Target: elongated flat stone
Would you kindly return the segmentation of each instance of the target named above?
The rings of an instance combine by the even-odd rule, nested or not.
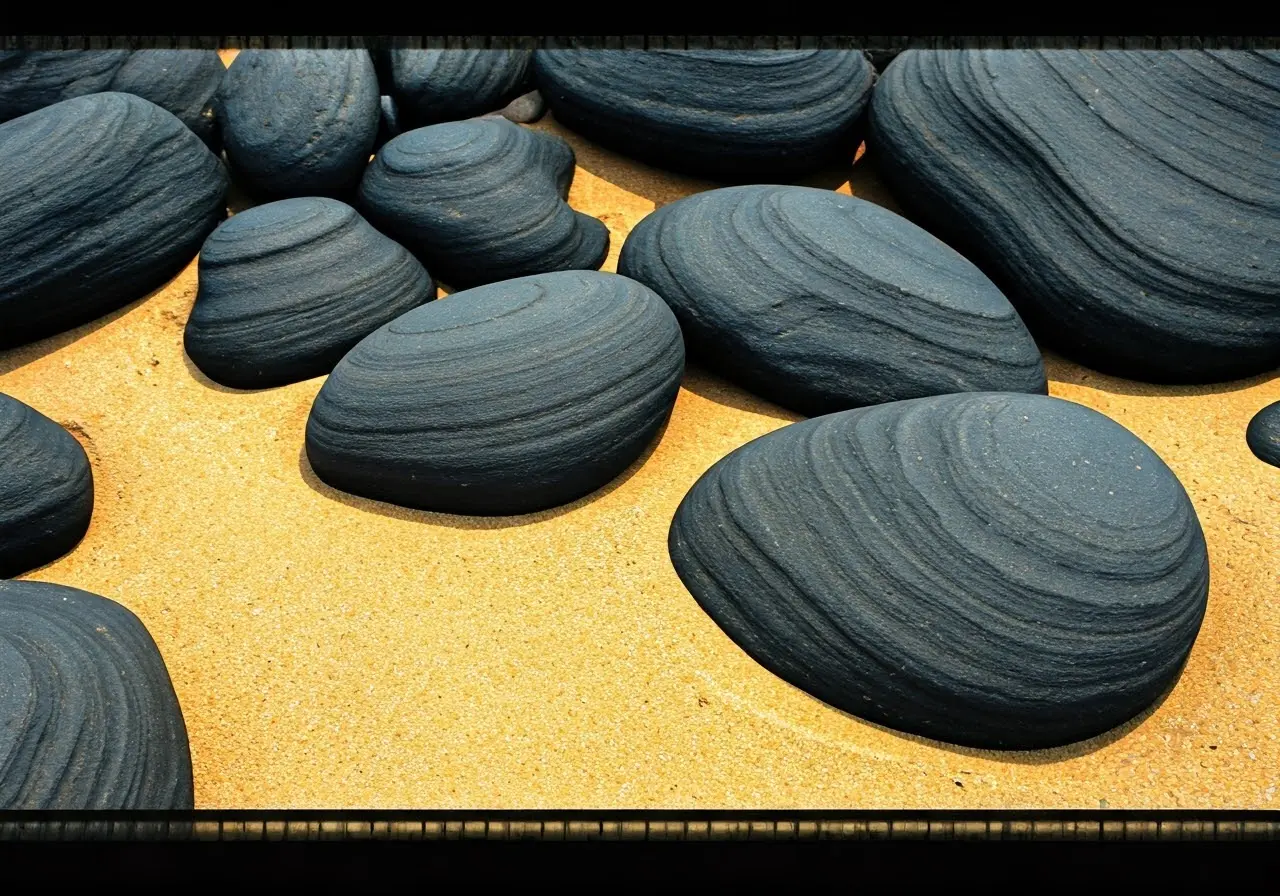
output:
[[[1280,367],[1280,178],[1275,175],[1280,146],[1280,53],[1176,51],[1027,51],[907,51],[893,60],[874,91],[868,153],[905,209],[983,267],[999,283],[1037,336],[1077,360],[1108,373],[1154,382],[1211,382],[1250,375]]]
[[[317,475],[328,484],[351,493],[409,507],[474,515],[513,515],[559,506],[591,493],[619,475],[647,449],[671,412],[683,373],[684,353],[678,324],[667,306],[645,286],[614,274],[570,270],[527,277],[463,291],[409,312],[365,338],[337,365],[315,399],[306,429],[306,452]]]
[[[900,730],[973,747],[1016,749],[1053,747],[1099,735],[1144,711],[1176,680],[1198,632],[1206,607],[1209,570],[1205,541],[1191,501],[1174,475],[1151,449],[1117,423],[1083,406],[1044,396],[1007,393],[972,393],[936,396],[842,412],[784,427],[733,452],[700,478],[676,511],[668,542],[675,570],[700,604],[729,636],[767,669],[840,710]]]
[[[217,155],[222,149],[215,109],[217,92],[227,69],[215,50],[141,50],[131,53],[114,75],[110,86],[111,90],[140,96],[171,112],[198,136]]]
[[[1251,420],[1246,431],[1246,440],[1252,452],[1260,459],[1280,468],[1280,400],[1260,410]]]
[[[960,391],[1048,391],[1038,348],[1010,303],[976,267],[933,236],[892,212],[857,198],[809,187],[741,186],[703,192],[670,204],[644,218],[631,232],[621,252],[618,271],[649,286],[669,303],[679,320],[691,356],[763,397],[810,416],[871,404]]]
[[[186,353],[209,378],[233,388],[265,388],[325,375],[365,335],[435,296],[435,285],[425,269],[406,249],[375,230],[352,207],[333,199],[311,197],[283,200],[257,206],[233,216],[210,235],[199,256],[199,291],[184,333]]]
[[[498,110],[532,89],[531,50],[442,49],[438,50],[404,49],[385,51],[386,92],[394,99],[408,129],[479,116]]]
[[[218,112],[228,159],[238,182],[259,196],[279,198],[313,195],[344,195],[358,184],[374,146],[379,125],[380,96],[375,68],[366,50],[245,50],[238,54],[223,79],[218,102]]]
[[[180,706],[161,655],[146,628],[132,612],[114,601],[74,588],[34,581],[0,581],[0,810],[188,810],[193,808],[193,777],[187,734]]]
[[[4,122],[68,99],[109,90],[113,77],[131,54],[128,50],[52,51],[16,51],[0,51],[0,122]]]
[[[19,345],[83,324],[144,296],[178,273],[195,255],[204,239],[226,215],[225,196],[228,183],[224,166],[179,119],[148,101],[128,94],[108,92],[67,100],[0,125],[0,284],[0,347]]]
[[[359,188],[358,207],[370,222],[411,250],[439,280],[457,289],[549,271],[598,269],[605,259],[609,244],[608,229],[598,219],[573,211],[566,201],[574,170],[574,150],[560,137],[529,130],[501,119],[482,118],[436,125],[406,132],[385,145],[370,164]]]
[[[587,50],[539,50],[535,53],[536,81],[557,120],[585,136],[629,156],[667,168],[723,179],[803,173],[834,161],[852,161],[861,135],[861,119],[872,89],[873,70],[861,51]]]
[[[71,550],[87,532],[92,512],[94,495],[92,471],[86,453],[77,440],[61,426],[20,401],[0,393],[0,578],[10,578],[50,562]]]

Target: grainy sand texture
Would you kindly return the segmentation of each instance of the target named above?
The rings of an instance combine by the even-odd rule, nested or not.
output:
[[[189,727],[199,808],[1098,808],[1275,808],[1280,770],[1280,471],[1253,458],[1243,436],[1251,415],[1280,396],[1280,379],[1270,376],[1205,388],[1156,388],[1100,375],[1050,355],[1051,394],[1096,408],[1132,430],[1161,455],[1190,492],[1208,538],[1213,577],[1207,618],[1182,678],[1152,713],[1106,736],[1062,750],[1008,755],[956,748],[879,728],[831,708],[766,672],[722,633],[681,585],[666,554],[667,526],[680,499],[700,474],[730,450],[797,418],[691,367],[670,422],[653,450],[612,485],[568,507],[521,518],[476,519],[410,511],[338,493],[316,480],[302,451],[305,420],[322,378],[266,391],[240,392],[213,385],[185,358],[181,335],[197,289],[195,262],[167,286],[101,321],[0,356],[0,389],[65,425],[87,447],[96,480],[96,507],[87,537],[71,554],[23,577],[80,587],[124,603],[146,623],[168,664]],[[570,205],[604,220],[612,233],[611,271],[628,230],[652,209],[712,184],[656,171],[590,145],[546,118],[534,127],[563,135],[579,154]],[[806,181],[894,206],[861,161]]]

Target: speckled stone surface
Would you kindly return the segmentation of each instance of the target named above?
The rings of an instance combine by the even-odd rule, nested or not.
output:
[[[217,105],[227,156],[237,180],[260,198],[281,198],[312,195],[344,196],[357,185],[373,149],[379,125],[380,95],[375,69],[368,52],[361,50],[246,50],[237,55],[224,77]]]
[[[1198,633],[1205,610],[1210,576],[1206,544],[1194,508],[1177,478],[1152,450],[1119,424],[1086,407],[1046,396],[971,393],[930,397],[834,414],[789,426],[738,449],[702,476],[678,508],[668,538],[672,560],[687,588],[727,634],[766,668],[837,708],[895,729],[968,746],[1014,750],[1059,746],[1099,735],[1146,710],[1175,681]]]
[[[861,51],[837,50],[768,51],[682,50],[570,50],[539,50],[535,54],[536,81],[557,120],[601,144],[662,167],[724,179],[803,173],[834,160],[852,160],[860,138],[862,115],[871,93],[874,71]]]
[[[385,92],[394,98],[408,129],[449,121],[470,118],[499,110],[532,88],[531,50],[445,49],[402,49],[383,51],[386,58],[382,62]]]
[[[0,123],[68,99],[109,90],[113,77],[131,54],[128,50],[53,51],[23,51],[14,50],[0,52]]]
[[[496,118],[480,118],[414,129],[385,144],[370,165],[360,185],[358,207],[370,222],[411,250],[439,280],[457,289],[543,272],[600,268],[609,250],[608,230],[598,219],[573,211],[565,201],[574,173],[574,152],[564,140]]]
[[[0,347],[18,345],[79,325],[142,297],[178,273],[195,255],[204,239],[225,215],[226,171],[204,144],[172,114],[139,97],[110,91],[68,100],[0,125],[0,285]]]
[[[58,424],[23,403],[0,392],[0,578],[10,578],[50,562],[75,547],[89,527],[94,502],[93,476],[87,455],[75,438]]]
[[[1251,451],[1260,459],[1280,468],[1280,400],[1263,408],[1251,419],[1246,431],[1246,439]]]
[[[1003,295],[975,266],[927,232],[886,209],[857,198],[815,188],[759,185],[723,188],[691,196],[656,210],[632,230],[621,252],[618,271],[651,287],[674,309],[692,357],[765,398],[810,416],[871,404],[960,391],[1047,391],[1041,356],[1021,320]]]
[[[276,386],[326,374],[365,335],[435,296],[435,285],[427,271],[407,250],[373,228],[353,208],[337,200],[313,197],[282,200],[251,208],[224,222],[205,242],[199,258],[199,292],[185,329],[184,342],[188,355],[207,376],[224,385],[243,389]]]
[[[985,267],[1021,312],[1033,332],[1061,351],[1100,371],[1152,382],[1211,383],[1280,368],[1280,182],[1275,161],[1280,148],[1280,53],[1266,51],[1013,51],[907,51],[891,62],[874,91],[868,154],[908,212]]]
[[[193,808],[192,764],[182,712],[162,657],[146,628],[132,612],[111,600],[74,588],[40,582],[0,581],[0,756],[0,810],[180,810]]]
[[[216,155],[222,148],[215,108],[216,95],[227,68],[214,50],[139,50],[131,53],[114,75],[109,89],[142,97],[171,112],[192,130]]]
[[[651,290],[621,275],[569,270],[521,278],[464,291],[405,314],[367,337],[339,363],[314,400],[306,430],[306,454],[318,477],[338,489],[404,506],[472,515],[514,515],[562,505],[595,491],[617,476],[647,449],[671,412],[684,368],[684,350],[675,316]]]

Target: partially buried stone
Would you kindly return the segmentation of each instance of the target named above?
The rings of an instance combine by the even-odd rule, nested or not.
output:
[[[317,195],[343,196],[356,186],[368,162],[379,129],[380,97],[374,64],[365,50],[246,50],[239,53],[225,75],[218,99],[218,110],[227,156],[236,179],[255,195],[277,198]]]
[[[497,115],[516,123],[531,123],[537,121],[545,114],[545,102],[540,92],[536,89],[513,100],[500,110],[489,115]]]
[[[144,296],[178,273],[195,255],[206,236],[225,218],[226,171],[217,158],[174,115],[137,96],[108,91],[68,100],[0,125],[0,294],[0,348],[23,344],[82,324]]]
[[[193,808],[193,779],[187,732],[176,694],[157,646],[141,621],[121,604],[78,589],[34,581],[0,581],[0,759],[0,810],[189,810]]]
[[[670,416],[685,364],[679,326],[667,306],[645,286],[614,274],[572,270],[521,278],[465,291],[414,310],[369,335],[338,364],[315,399],[306,429],[306,451],[313,469],[324,482],[351,493],[409,507],[473,515],[515,515],[563,505],[606,485],[641,455]]]
[[[905,51],[890,64],[875,89],[867,154],[908,211],[987,270],[1018,308],[1031,330],[1049,345],[1098,370],[1144,381],[1206,383],[1257,374],[1280,366],[1280,182],[1275,164],[1280,148],[1280,52],[1010,50],[1006,51]]]
[[[742,186],[699,193],[665,206],[642,220],[630,233],[620,255],[618,272],[646,284],[667,301],[679,319],[690,355],[765,398],[807,415],[949,392],[976,391],[1047,392],[1046,376],[1038,349],[1013,307],[975,266],[925,231],[889,211],[861,199],[809,187]]]
[[[565,202],[574,172],[574,152],[560,137],[526,129],[505,120],[480,118],[414,129],[388,142],[369,166],[359,189],[359,209],[371,223],[409,248],[439,280],[457,289],[548,271],[598,269],[608,253],[609,233],[603,222],[575,211]]]
[[[967,746],[1002,749],[1049,748],[1097,736],[1145,711],[1176,680],[1195,640],[1206,609],[1209,569],[1205,541],[1191,501],[1174,475],[1151,449],[1117,423],[1085,407],[1051,397],[1008,393],[971,393],[929,397],[842,412],[784,427],[731,453],[698,480],[676,511],[668,542],[675,570],[703,608],[733,640],[767,669],[840,710],[899,730]]]
[[[281,385],[325,374],[365,335],[435,296],[435,285],[425,269],[407,250],[371,227],[353,208],[336,200],[312,197],[283,200],[258,206],[237,214],[214,231],[205,242],[199,259],[199,291],[184,334],[187,354],[212,380],[236,388],[259,388]]]
[[[0,393],[0,578],[10,578],[50,562],[71,550],[86,533],[92,513],[94,495],[92,471],[86,453],[77,440],[61,426],[20,401]]]
[[[722,179],[800,174],[833,162],[852,163],[861,136],[863,115],[872,90],[873,70],[862,52],[850,50],[748,51],[708,50],[567,50],[537,50],[535,60],[537,84],[558,121],[587,137],[627,155],[671,169]]]
[[[1246,440],[1252,452],[1260,459],[1280,468],[1280,400],[1261,409],[1251,420],[1246,431]]]
[[[471,118],[499,110],[533,88],[530,50],[402,49],[385,51],[383,66],[386,93],[394,98],[408,129],[450,121]]]
[[[222,151],[214,106],[217,92],[227,68],[214,50],[140,50],[132,53],[116,72],[110,86],[111,90],[140,96],[171,112],[198,136],[216,154]]]
[[[110,90],[112,79],[131,54],[128,50],[54,51],[16,51],[0,51],[0,123],[66,100],[89,94]]]

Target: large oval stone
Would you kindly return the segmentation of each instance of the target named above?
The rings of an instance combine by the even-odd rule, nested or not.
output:
[[[1191,501],[1172,472],[1148,446],[1118,424],[1088,408],[1055,398],[1011,393],[970,393],[929,397],[842,412],[784,427],[735,451],[700,478],[678,508],[668,537],[671,558],[682,581],[723,630],[767,669],[839,709],[892,728],[968,746],[1003,749],[1043,748],[1079,741],[1104,732],[1144,711],[1175,681],[1196,637],[1206,608],[1209,572],[1205,541]]]
[[[412,251],[440,281],[459,289],[546,271],[598,269],[608,253],[609,231],[601,221],[575,211],[565,202],[574,172],[574,154],[567,142],[556,136],[526,129],[503,119],[475,119],[414,129],[387,142],[369,166],[359,188],[359,207],[369,221]]]
[[[54,421],[14,398],[0,393],[0,578],[10,578],[50,562],[71,550],[86,534],[92,514],[94,494],[92,473],[88,457],[78,441]]]
[[[478,515],[514,515],[569,503],[607,484],[642,454],[670,415],[683,373],[684,351],[678,324],[667,306],[645,286],[614,274],[572,270],[526,277],[461,292],[411,311],[365,338],[337,365],[315,399],[306,430],[306,453],[318,477],[336,488],[370,498],[427,510]]]
[[[1280,93],[1280,53],[1176,51],[908,51],[895,58],[874,90],[868,153],[905,208],[995,277],[1037,337],[1089,366],[1114,374],[1154,382],[1208,382],[1252,375],[1280,366]]]
[[[215,50],[140,50],[131,53],[114,75],[110,90],[141,96],[172,113],[196,134],[216,155],[222,151],[215,109],[217,93],[227,68]]]
[[[862,52],[847,50],[804,50],[797,51],[647,50],[537,50],[535,57],[537,83],[557,120],[591,139],[627,155],[668,168],[719,178],[802,173],[833,161],[852,162],[860,137],[861,119],[873,86],[873,70]]]
[[[20,345],[82,324],[144,296],[178,273],[195,255],[204,239],[225,216],[226,171],[218,159],[174,115],[137,96],[107,91],[58,103],[0,125],[0,294],[0,347]]]
[[[804,414],[815,415],[871,404],[960,391],[1018,391],[1046,393],[1047,385],[1040,353],[1016,312],[996,287],[970,262],[928,233],[886,209],[856,198],[809,187],[745,186],[702,192],[670,204],[644,218],[632,231],[622,249],[618,271],[649,286],[669,303],[679,320],[691,356],[763,397]]]
[[[192,810],[193,780],[187,733],[180,706],[161,655],[146,628],[132,612],[114,601],[74,588],[34,581],[0,581],[0,776],[0,810]]]
[[[224,76],[218,100],[218,110],[227,156],[238,182],[257,195],[276,197],[345,194],[356,186],[368,162],[379,127],[380,97],[376,72],[368,52],[341,50],[245,50],[238,54]]]
[[[378,327],[434,297],[436,287],[425,269],[407,250],[373,228],[353,208],[337,200],[311,197],[281,200],[242,211],[218,227],[205,242],[199,259],[199,291],[186,327],[184,341],[188,355],[212,380],[236,388],[265,388],[325,375],[358,341]]]
[[[532,88],[531,50],[402,49],[385,51],[386,91],[394,100],[407,129],[483,115],[500,109]]]

